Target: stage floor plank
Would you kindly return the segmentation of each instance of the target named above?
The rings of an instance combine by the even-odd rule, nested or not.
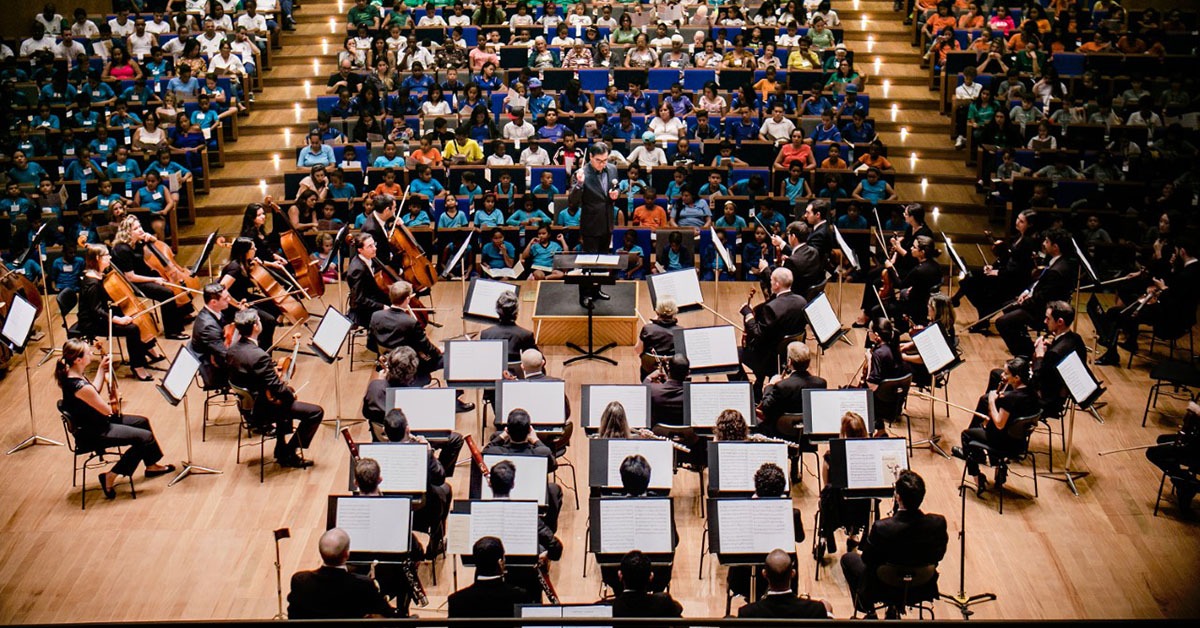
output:
[[[137,472],[138,499],[132,501],[124,485],[115,501],[104,501],[91,472],[87,511],[79,510],[79,489],[70,487],[70,454],[61,447],[35,447],[0,459],[0,623],[268,618],[276,612],[272,529],[289,526],[293,538],[281,542],[284,589],[292,571],[317,567],[316,541],[324,527],[327,493],[344,492],[348,455],[331,424],[323,427],[308,455],[317,465],[305,472],[268,465],[265,485],[258,482],[257,447],[245,448],[242,464],[235,464],[235,410],[213,408],[215,419],[230,425],[209,428],[207,442],[200,442],[201,394],[193,389],[189,404],[196,462],[225,470],[222,476],[193,476],[168,489],[168,477],[146,480]],[[967,495],[967,594],[992,591],[1000,600],[975,607],[979,619],[1175,618],[1200,615],[1200,542],[1194,522],[1181,520],[1172,501],[1156,519],[1151,515],[1160,476],[1141,451],[1098,457],[1098,451],[1144,444],[1178,428],[1184,402],[1164,398],[1144,429],[1139,426],[1148,388],[1148,361],[1138,360],[1132,369],[1097,367],[1106,388],[1103,426],[1084,413],[1077,414],[1074,468],[1089,471],[1075,498],[1062,483],[1042,477],[1036,501],[1027,463],[1011,471],[1004,515],[998,515],[996,495]],[[695,474],[679,473],[673,491],[681,540],[671,589],[689,616],[720,616],[724,610],[724,570],[705,558],[703,579],[696,579],[702,522],[695,514],[698,489]],[[919,449],[910,464],[927,479],[926,510],[947,515],[952,542],[940,569],[942,592],[955,593],[959,577],[959,463]],[[595,601],[601,583],[593,562],[587,579],[580,578],[586,505],[577,512],[568,488],[559,533],[567,548],[563,560],[552,567],[556,587],[565,602]],[[169,407],[149,383],[120,379],[128,413],[150,416],[170,463],[185,457],[183,410]],[[592,362],[563,367],[570,350],[546,346],[550,374],[564,377],[577,409],[580,383],[631,383],[637,380],[637,359],[631,347],[618,347],[609,354],[622,362],[618,368]],[[952,377],[950,400],[973,407],[989,371],[1007,357],[1001,340],[962,333],[967,362]],[[7,451],[30,432],[24,365],[17,358],[0,384],[0,398],[7,409],[0,425],[0,442]],[[801,590],[831,601],[838,617],[850,616],[850,598],[836,561],[826,557],[820,581],[815,581],[809,542],[798,547]],[[302,355],[295,380],[302,399],[323,404],[330,419],[336,414],[333,367]],[[33,369],[33,399],[39,434],[62,439],[51,365]],[[854,347],[838,343],[821,361],[821,373],[834,387],[845,384],[861,361],[862,330],[850,332]],[[461,287],[440,283],[433,296],[445,326],[434,334],[439,339],[482,328],[461,320]],[[352,374],[339,362],[342,417],[358,417],[361,395],[371,372],[365,360]],[[732,319],[745,301],[750,283],[705,284],[707,302]],[[437,587],[421,568],[432,603],[418,615],[440,617],[453,582],[451,564],[439,561]],[[818,488],[809,463],[805,479],[792,492],[811,535]],[[935,418],[946,449],[955,444],[969,417],[939,406]],[[861,286],[829,287],[830,298],[848,326],[857,308]],[[915,398],[908,405],[917,437],[927,434],[929,403]],[[586,486],[587,448],[580,430],[568,454]],[[688,326],[720,324],[712,313],[684,313],[680,322]],[[478,434],[478,414],[459,415],[458,431]],[[452,481],[457,495],[466,495],[467,470],[461,466]],[[951,606],[938,602],[938,618],[959,618]],[[533,306],[522,300],[521,323],[529,327]],[[648,290],[641,284],[643,315],[650,316]],[[966,305],[960,311],[960,330],[974,315]],[[458,582],[465,586],[472,571],[458,567]],[[1034,449],[1045,451],[1046,435],[1037,433]],[[352,427],[358,439],[368,438],[364,423]],[[1090,342],[1090,327],[1085,319],[1079,329]],[[1055,452],[1056,471],[1065,459],[1061,450]],[[37,360],[45,340],[28,354]],[[62,329],[56,326],[52,336],[61,343]],[[179,343],[166,341],[171,355]]]

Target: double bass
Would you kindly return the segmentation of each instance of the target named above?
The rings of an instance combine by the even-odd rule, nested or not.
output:
[[[279,238],[279,245],[292,270],[297,283],[312,297],[324,296],[325,284],[320,272],[320,262],[312,256],[303,239],[287,216],[271,196],[267,196],[262,203],[275,215],[275,220],[280,221],[280,227],[274,231]]]

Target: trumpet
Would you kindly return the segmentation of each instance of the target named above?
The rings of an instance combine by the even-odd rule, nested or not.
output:
[[[799,449],[800,445],[797,443],[783,439],[769,436],[759,433],[751,433],[748,437],[749,442],[764,443],[774,443],[787,445],[789,449]]]
[[[691,453],[690,448],[667,437],[658,435],[645,428],[633,428],[630,433],[641,438],[658,440],[670,442],[673,448],[683,453]]]

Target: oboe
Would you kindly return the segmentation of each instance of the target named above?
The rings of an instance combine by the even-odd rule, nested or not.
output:
[[[630,433],[645,439],[652,439],[670,442],[673,448],[683,453],[690,453],[691,449],[669,438],[655,434],[651,431],[645,428],[633,428]]]
[[[424,608],[429,605],[429,600],[417,573],[415,563],[409,559],[400,563],[401,570],[405,577],[413,594],[413,598],[417,606]]]
[[[560,604],[560,600],[550,580],[547,566],[542,565],[538,565],[535,569],[538,581],[540,585],[547,597],[548,601],[552,604]]]

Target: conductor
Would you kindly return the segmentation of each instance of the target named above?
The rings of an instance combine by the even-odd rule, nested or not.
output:
[[[618,197],[618,173],[616,167],[608,163],[610,150],[604,142],[596,142],[588,148],[588,165],[578,169],[568,195],[568,204],[572,207],[581,207],[580,227],[581,245],[583,253],[601,253],[610,251],[614,221],[614,210],[613,203]],[[587,284],[581,284],[581,302],[588,297],[608,300],[609,296],[595,287],[587,294]]]

